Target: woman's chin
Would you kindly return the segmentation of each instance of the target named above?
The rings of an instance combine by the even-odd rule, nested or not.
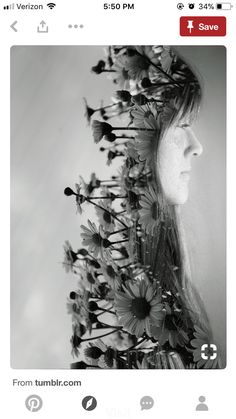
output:
[[[182,188],[176,192],[175,193],[166,195],[167,201],[170,205],[182,205],[186,203],[188,199],[189,193],[188,189],[189,188],[185,187],[183,188]]]

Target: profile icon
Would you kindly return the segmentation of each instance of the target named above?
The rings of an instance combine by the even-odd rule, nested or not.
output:
[[[199,402],[200,402],[196,407],[196,411],[207,411],[209,410],[207,405],[205,404],[206,398],[204,396],[200,396],[199,398]]]

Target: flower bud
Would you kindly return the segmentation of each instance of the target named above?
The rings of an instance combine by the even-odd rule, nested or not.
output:
[[[73,190],[69,187],[67,187],[64,189],[64,193],[66,196],[70,196],[75,194]]]
[[[131,95],[129,91],[125,90],[118,90],[116,93],[117,98],[122,101],[124,102],[128,102],[130,101],[132,96]]]
[[[90,301],[88,305],[89,311],[93,311],[91,312],[98,310],[99,308],[98,304],[94,301]]]
[[[84,351],[85,356],[89,357],[93,359],[99,359],[100,357],[103,353],[103,352],[100,348],[95,346],[91,346],[91,347],[86,348]]]

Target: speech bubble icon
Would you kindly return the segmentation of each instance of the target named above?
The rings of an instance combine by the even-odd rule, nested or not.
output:
[[[152,397],[148,396],[143,396],[145,397],[142,397],[140,401],[141,409],[142,410],[148,410],[152,408],[154,404],[154,401]]]

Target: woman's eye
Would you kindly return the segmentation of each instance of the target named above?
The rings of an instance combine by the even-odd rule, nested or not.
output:
[[[186,123],[184,124],[179,125],[180,128],[185,128],[190,127],[190,125]]]

